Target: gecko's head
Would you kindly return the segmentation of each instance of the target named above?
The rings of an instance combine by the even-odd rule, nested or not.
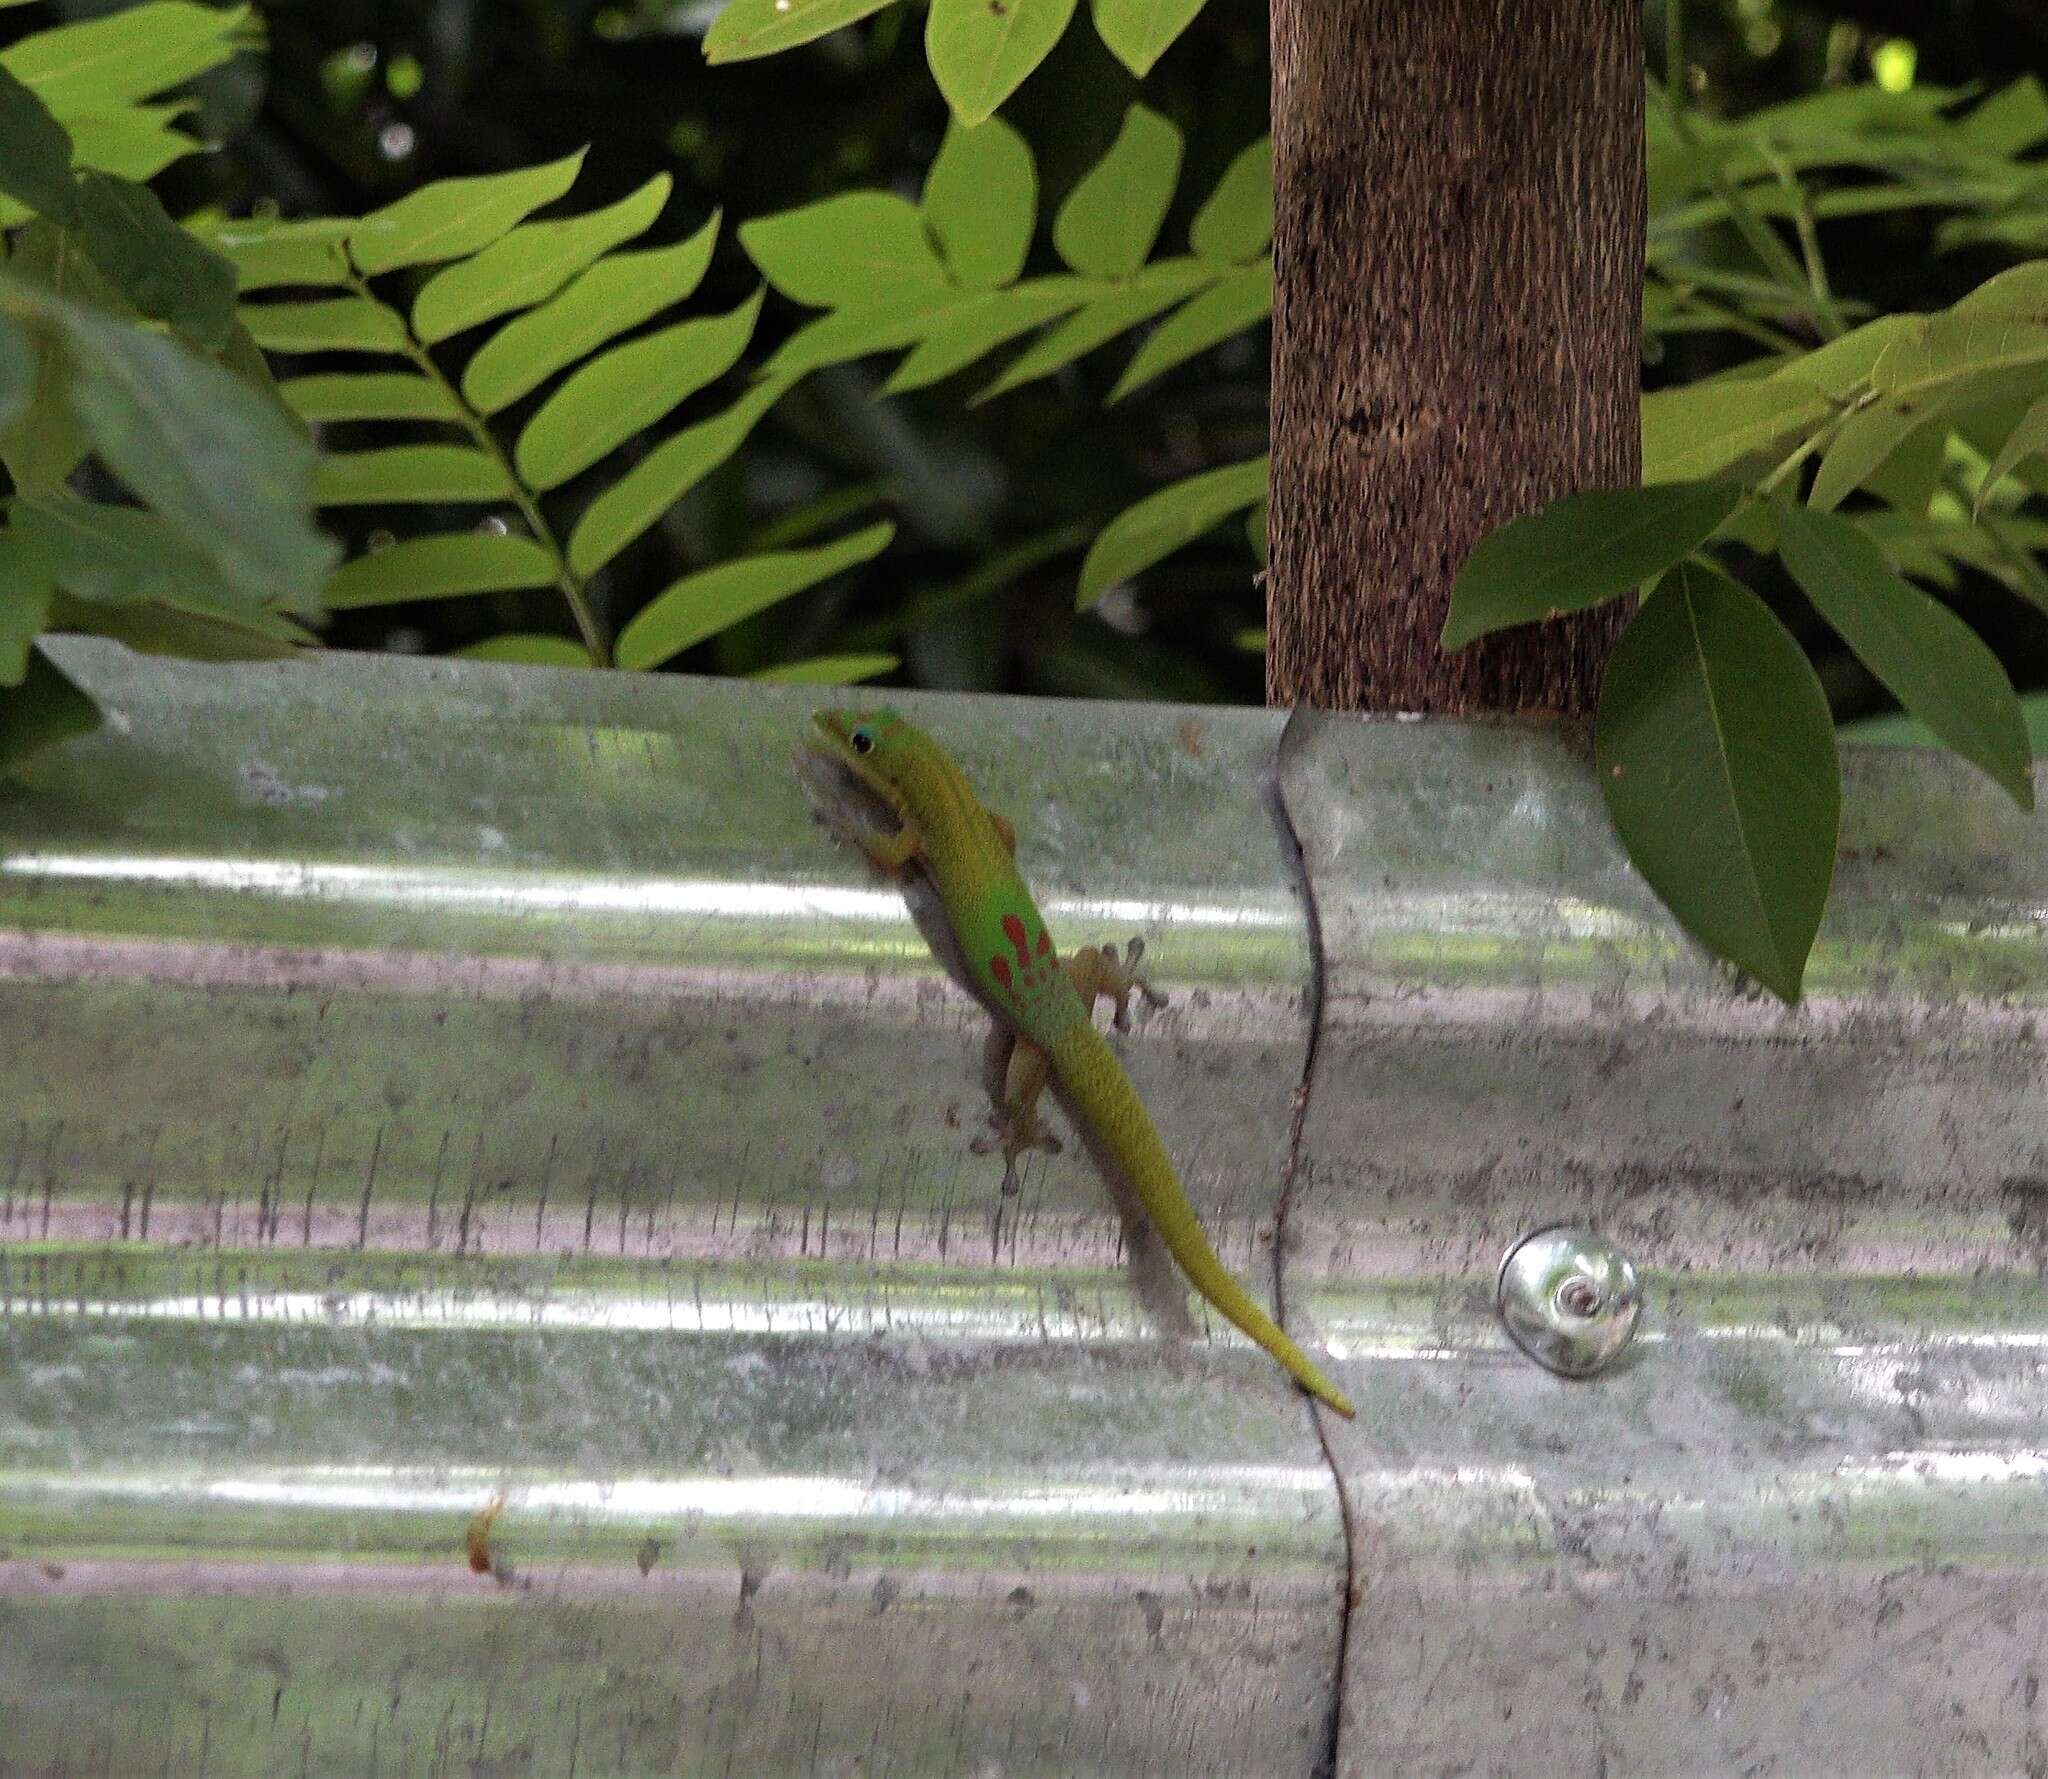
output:
[[[827,709],[814,712],[812,721],[829,754],[846,766],[860,781],[900,809],[904,794],[904,774],[918,731],[894,711],[885,708],[866,711]]]

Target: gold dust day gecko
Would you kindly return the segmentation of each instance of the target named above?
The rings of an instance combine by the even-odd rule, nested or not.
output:
[[[1243,1289],[1215,1254],[1143,1102],[1090,1016],[1097,997],[1114,1002],[1119,1029],[1127,1028],[1127,1002],[1133,991],[1158,999],[1133,970],[1142,948],[1135,940],[1121,961],[1111,948],[1085,948],[1062,965],[1034,900],[1014,863],[1015,833],[1007,822],[982,806],[956,764],[932,738],[892,711],[823,710],[812,717],[825,751],[887,805],[901,825],[893,835],[841,829],[891,876],[919,868],[936,890],[965,970],[1009,1036],[1001,1111],[996,1119],[1007,1163],[1029,1147],[1057,1147],[1041,1127],[1036,1104],[1050,1074],[1136,1194],[1176,1262],[1203,1297],[1276,1360],[1304,1388],[1347,1418],[1353,1405]]]

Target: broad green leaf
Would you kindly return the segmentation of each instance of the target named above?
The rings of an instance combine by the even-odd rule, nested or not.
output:
[[[813,657],[757,671],[748,677],[761,683],[824,685],[856,684],[894,671],[901,665],[899,656],[883,653],[851,653]]]
[[[8,470],[20,492],[53,490],[66,482],[90,451],[90,439],[71,406],[70,391],[75,374],[62,331],[46,322],[28,329],[35,367],[31,394],[25,409],[0,437]],[[70,231],[38,219],[17,235],[7,270],[53,297],[118,307],[120,298],[110,291]]]
[[[883,521],[829,545],[737,559],[684,577],[661,593],[620,631],[615,653],[619,668],[647,671],[778,601],[878,555],[893,538],[895,526]]]
[[[579,643],[564,637],[542,634],[518,633],[491,638],[455,651],[455,658],[498,663],[576,668],[588,668],[592,664],[588,651]]]
[[[38,650],[31,652],[24,677],[12,687],[0,688],[0,773],[12,771],[41,751],[95,731],[102,719],[94,702]]]
[[[278,389],[292,410],[311,424],[366,420],[421,420],[458,421],[462,411],[441,383],[410,372],[323,374],[287,380]]]
[[[932,0],[926,31],[927,59],[936,84],[956,115],[970,126],[989,118],[1056,46],[1073,14],[1077,0]]]
[[[1161,323],[1146,340],[1107,397],[1111,405],[1175,366],[1259,323],[1270,314],[1273,300],[1272,266],[1270,261],[1232,270]]]
[[[1688,562],[1672,570],[1617,643],[1606,665],[1596,724],[1595,753],[1599,779],[1610,814],[1635,867],[1686,929],[1789,1001],[1796,1000],[1832,877],[1839,820],[1839,763],[1826,698],[1799,645],[1753,594],[1715,569]]]
[[[522,535],[473,532],[424,537],[397,542],[347,562],[336,572],[326,588],[325,601],[329,609],[340,610],[553,585],[558,575],[553,560],[539,542]]]
[[[1199,208],[1190,226],[1190,244],[1197,257],[1217,263],[1242,263],[1264,253],[1271,240],[1273,211],[1272,144],[1268,135],[1249,145],[1235,157],[1210,195]]]
[[[469,258],[434,275],[421,290],[411,310],[415,334],[426,343],[436,343],[483,322],[541,303],[613,248],[644,233],[658,217],[673,185],[670,176],[660,172],[637,190],[604,209],[571,218],[522,225]]]
[[[1205,0],[1094,0],[1093,10],[1096,29],[1103,42],[1131,73],[1143,79],[1158,59],[1200,12]]]
[[[1851,491],[1867,482],[1913,434],[1927,427],[1941,405],[1938,398],[1880,400],[1853,412],[1843,421],[1822,456],[1809,497],[1812,508],[1823,513],[1832,511]]]
[[[1643,482],[1648,485],[1707,478],[1788,437],[1805,431],[1827,416],[1831,405],[1821,390],[1793,377],[1697,385],[1652,393],[1642,398]]]
[[[765,375],[792,379],[820,368],[907,346],[946,324],[958,310],[980,299],[949,287],[929,301],[904,301],[832,311],[801,326],[771,355],[762,369]]]
[[[499,463],[488,454],[470,447],[450,445],[412,445],[349,453],[324,454],[319,460],[315,481],[316,499],[323,506],[452,501],[493,501],[509,497],[514,489]]]
[[[1976,501],[1976,510],[1981,512],[1985,496],[2026,459],[2048,452],[2048,395],[2043,395],[2026,410],[2009,432],[1981,482]]]
[[[584,579],[594,575],[665,513],[683,494],[730,458],[765,413],[788,389],[787,381],[758,382],[724,412],[677,433],[657,447],[589,505],[572,532],[567,551],[573,572]]]
[[[1973,146],[2001,158],[2017,156],[2048,140],[2048,95],[2039,79],[2030,74],[1982,100],[1958,123],[1959,131]]]
[[[997,291],[977,293],[932,322],[919,345],[904,357],[884,387],[889,394],[925,387],[965,367],[999,346],[1071,311],[1115,288],[1105,282],[1062,275],[1038,279]]]
[[[1963,380],[2048,363],[2048,324],[1987,312],[1964,311],[1961,307],[1926,319],[1888,346],[1871,372],[1871,385],[1881,394],[1905,401],[1921,397]]]
[[[400,268],[462,258],[492,244],[533,211],[565,194],[579,173],[585,154],[580,150],[558,161],[509,173],[445,180],[429,184],[362,219],[351,232],[349,245],[357,267],[373,276]]]
[[[1927,724],[1948,746],[1991,776],[2023,808],[2032,809],[2031,752],[2013,685],[1991,650],[1954,614],[1896,576],[1880,550],[1848,519],[1782,502],[1777,511],[1780,555],[1786,567],[1825,619],[1908,712]]]
[[[782,294],[805,306],[838,309],[931,297],[946,291],[950,282],[926,232],[922,213],[906,200],[885,192],[852,192],[741,225],[740,242],[768,282]]]
[[[12,532],[0,534],[0,689],[20,686],[28,670],[33,642],[46,625],[55,588],[45,563]]]
[[[1148,320],[1214,280],[1214,269],[1193,260],[1158,261],[1133,279],[1092,302],[1028,347],[997,379],[974,397],[976,405],[1056,370]]]
[[[100,18],[58,27],[22,39],[0,53],[0,65],[32,89],[58,118],[112,110],[180,85],[258,42],[248,5],[220,9],[179,0],[156,0]]]
[[[1054,246],[1076,273],[1125,278],[1138,270],[1149,256],[1172,200],[1183,150],[1180,129],[1157,113],[1135,102],[1127,109],[1118,137],[1101,159],[1073,188],[1054,219]]]
[[[952,120],[921,194],[923,216],[959,283],[973,289],[991,289],[1013,283],[1023,270],[1036,223],[1037,177],[1031,152],[1021,136],[1003,120],[993,118],[971,127]]]
[[[38,95],[0,66],[0,190],[30,210],[59,223],[69,223],[76,214],[77,194],[72,168],[73,146],[69,132],[53,117]]]
[[[310,519],[309,486],[315,455],[313,446],[278,403],[171,337],[69,307],[58,318],[69,338],[76,374],[70,401],[108,467],[213,561],[230,590],[313,610],[336,551]]]
[[[239,291],[245,292],[297,285],[332,288],[347,284],[351,275],[345,248],[345,233],[353,225],[345,219],[323,219],[309,222],[223,221],[200,234],[235,266]]]
[[[1926,725],[1902,713],[1866,718],[1842,725],[1839,733],[1842,739],[1860,744],[1937,748],[1943,745]],[[2048,694],[2035,693],[2022,697],[2019,701],[2030,743],[2037,758],[2048,759]]]
[[[531,488],[553,489],[593,464],[636,433],[652,425],[690,395],[710,384],[737,363],[751,336],[764,294],[759,291],[724,316],[687,321],[614,348],[577,371],[545,402],[519,436],[515,460],[521,476]]]
[[[220,579],[209,558],[159,516],[139,508],[54,495],[15,502],[10,533],[22,556],[69,596],[90,602],[114,604],[224,596]]]
[[[235,319],[236,274],[231,264],[173,221],[149,187],[90,170],[78,178],[78,230],[99,271],[135,311],[161,321],[199,346],[216,350],[224,344]]]
[[[257,343],[270,352],[289,353],[342,350],[394,355],[403,353],[407,343],[403,323],[397,315],[378,302],[355,296],[328,299],[242,304],[238,313]]]
[[[114,112],[70,116],[66,122],[73,140],[75,165],[142,183],[152,179],[179,159],[199,151],[200,144],[173,125],[194,108],[190,100],[161,105],[128,107]]]
[[[669,247],[612,255],[589,269],[544,307],[508,323],[478,349],[463,376],[464,395],[479,412],[492,415],[535,389],[550,376],[694,292],[709,266],[721,221],[718,212],[691,236]]]
[[[1705,542],[1741,504],[1743,489],[1732,483],[1701,482],[1589,491],[1565,497],[1541,510],[1506,523],[1480,540],[1456,578],[1440,646],[1452,651],[1492,632],[1589,608],[1622,595],[1665,572]]]
[[[1994,318],[2039,324],[2048,322],[2048,260],[2036,260],[2010,268],[1985,281],[1956,302],[1946,314],[1931,319]]]
[[[52,628],[109,637],[138,652],[206,661],[239,661],[289,658],[318,640],[273,612],[254,607],[215,602],[201,612],[154,601],[125,604],[93,604],[72,600],[60,594],[52,610]]]
[[[36,337],[21,321],[0,311],[0,438],[7,437],[28,411],[35,396],[40,370]]]
[[[1263,457],[1208,471],[1167,486],[1126,509],[1105,527],[1089,550],[1081,568],[1077,605],[1085,610],[1113,585],[1119,584],[1206,533],[1234,513],[1241,512],[1266,498],[1270,459]]]
[[[879,11],[894,0],[732,0],[720,12],[705,35],[703,47],[707,61],[713,64],[758,58],[807,43]]]

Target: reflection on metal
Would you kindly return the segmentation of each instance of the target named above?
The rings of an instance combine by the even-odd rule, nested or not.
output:
[[[1610,1366],[1628,1346],[1636,1332],[1642,1305],[1640,1285],[1634,1266],[1624,1254],[1593,1231],[1571,1225],[1538,1231],[1518,1243],[1503,1260],[1496,1294],[1497,1306],[1507,1332],[1524,1352],[1551,1371],[1567,1377],[1591,1377]]]
[[[1327,1441],[1266,1360],[1169,1290],[1080,1154],[1032,1158],[1015,1200],[966,1146],[981,1118],[979,1016],[933,961],[901,901],[815,831],[789,768],[803,694],[675,680],[353,660],[207,671],[79,644],[66,655],[114,719],[0,799],[0,1771],[659,1773],[1341,1773],[2024,1771],[2048,1758],[2048,1702],[2029,1681],[2048,1633],[2048,839],[1962,772],[1906,754],[1851,765],[1841,890],[1798,1012],[1753,997],[1694,954],[1618,858],[1583,760],[1548,732],[934,698],[911,701],[1021,830],[1024,861],[1064,942],[1145,939],[1169,1004],[1119,1043],[1228,1262],[1325,1343],[1362,1412]],[[1502,1253],[1560,1220],[1596,1229],[1641,1267],[1644,1329],[1588,1386],[1528,1364],[1496,1319]],[[1276,771],[1322,946],[1266,784]]]

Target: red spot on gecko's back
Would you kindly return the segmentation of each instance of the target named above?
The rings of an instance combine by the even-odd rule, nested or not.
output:
[[[998,953],[990,959],[990,967],[993,974],[1005,990],[1013,992],[1013,982],[1012,973],[1008,960]]]
[[[1026,929],[1022,920],[1018,915],[1011,913],[1002,917],[1001,925],[1005,936],[1014,950],[1017,962],[1020,967],[1028,966],[1030,957]]]
[[[1042,929],[1034,952],[1040,958],[1045,958],[1051,955],[1052,947],[1049,932]]]

